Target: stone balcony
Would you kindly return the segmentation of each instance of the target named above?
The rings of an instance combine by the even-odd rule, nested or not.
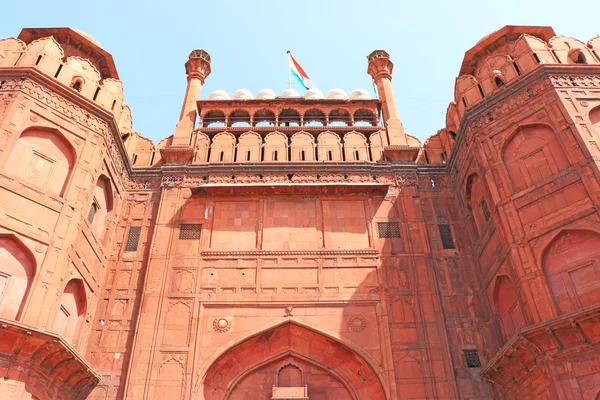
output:
[[[274,385],[273,389],[272,400],[309,400],[307,386],[301,387],[275,387]]]
[[[47,398],[66,400],[70,399],[74,400],[85,399],[98,383],[100,378],[80,355],[58,335],[16,322],[0,318],[0,376],[5,377],[0,387],[0,398],[14,398],[23,399],[38,398],[42,399]]]

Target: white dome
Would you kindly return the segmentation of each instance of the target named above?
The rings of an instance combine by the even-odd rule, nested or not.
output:
[[[296,90],[292,89],[285,89],[285,90],[281,92],[279,97],[283,98],[287,98],[300,97],[299,93]]]
[[[249,91],[245,89],[238,89],[233,93],[232,98],[234,100],[252,100],[253,96],[250,91]]]
[[[209,100],[229,100],[230,98],[227,92],[221,89],[217,89],[209,94],[208,99]]]
[[[353,91],[349,94],[349,99],[354,100],[369,100],[371,99],[369,93],[364,89],[357,89]]]
[[[265,100],[274,99],[276,96],[275,92],[273,90],[269,89],[261,89],[256,95],[256,99],[259,100]]]
[[[324,95],[323,94],[319,89],[315,88],[311,88],[304,93],[304,98],[307,99],[311,100],[320,99],[324,99]]]
[[[345,100],[348,98],[346,93],[341,89],[333,89],[328,92],[326,99]]]

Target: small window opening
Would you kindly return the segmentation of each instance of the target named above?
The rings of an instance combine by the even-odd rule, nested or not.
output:
[[[576,61],[574,61],[578,64],[585,64],[587,63],[585,57],[582,52],[578,52],[577,54]]]
[[[519,69],[518,65],[516,61],[513,61],[512,63],[515,70],[518,76],[519,75],[520,77],[521,73],[520,68]]]
[[[481,204],[481,206],[482,212],[486,221],[489,221],[490,217],[490,213],[489,209],[485,200],[483,200]]]
[[[39,55],[36,60],[35,64],[36,66],[40,64],[39,63],[41,62],[43,56],[41,55]]]
[[[131,226],[129,230],[125,247],[125,252],[133,252],[137,251],[138,246],[140,238],[141,230],[141,226]]]
[[[360,155],[358,150],[354,150],[354,159],[355,161],[359,161],[360,159]]]
[[[89,210],[87,219],[89,224],[92,224],[95,216],[97,212],[98,208],[97,204],[94,202],[92,202],[92,203]]]
[[[443,249],[456,249],[455,244],[453,238],[452,232],[449,224],[440,224],[438,225],[442,242]]]
[[[466,109],[467,105],[466,101],[464,97],[462,97],[462,100],[461,98],[463,104]]]
[[[77,92],[81,92],[82,87],[81,82],[80,80],[76,80],[72,83],[71,88],[73,89],[77,91]]]
[[[138,156],[139,155],[135,154],[134,153],[132,161],[132,165],[135,165],[137,161]]]
[[[221,151],[219,155],[219,161],[224,161],[224,151]]]
[[[329,161],[333,160],[333,155],[331,150],[327,151],[327,160],[331,160]]]
[[[538,63],[542,63],[541,62],[537,54],[535,53],[533,53],[534,60]]]
[[[199,240],[201,236],[201,232],[202,224],[180,224],[179,237],[180,240]]]
[[[251,151],[247,151],[246,156],[246,161],[250,161],[251,159]]]
[[[498,76],[496,76],[494,80],[495,84],[497,88],[503,87],[505,84],[503,80]]]
[[[424,151],[424,156],[427,164],[429,164],[430,163],[429,158],[427,152],[428,151]]]
[[[278,152],[276,149],[274,152],[273,150],[273,154],[272,157],[274,161],[278,161]]]
[[[482,98],[485,98],[485,95],[481,86],[481,84],[477,84],[477,87]]]
[[[15,67],[19,62],[23,55],[22,51],[20,54],[19,52],[19,55],[14,64]]]
[[[453,140],[456,140],[457,136],[457,135],[454,131],[450,131],[449,133]]]
[[[552,53],[554,57],[557,62],[557,63],[561,64],[562,63],[556,53],[555,50],[551,50]]]
[[[400,238],[400,230],[398,222],[380,222],[377,223],[379,235],[379,238]]]
[[[300,157],[302,161],[305,161],[305,152],[303,149],[300,154]]]
[[[63,65],[62,64],[60,65],[59,66],[54,76],[54,78],[58,78],[59,75],[62,69]]]
[[[116,104],[116,100],[113,100],[111,107],[111,110],[114,110]]]
[[[100,87],[97,87],[93,97],[94,102],[96,100],[100,91]]]
[[[152,152],[150,160],[150,164],[148,165],[153,165],[155,154],[155,152]]]
[[[4,81],[0,81],[0,87],[1,89],[6,82],[6,80],[2,80]]]
[[[446,163],[447,159],[447,156],[445,151],[444,150],[441,154],[442,162],[445,163]]]
[[[464,352],[468,368],[477,368],[481,367],[481,363],[479,355],[478,350],[464,350]]]

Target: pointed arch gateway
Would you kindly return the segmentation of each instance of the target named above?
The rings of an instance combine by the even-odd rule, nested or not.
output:
[[[233,400],[253,398],[271,398],[273,390],[281,385],[295,382],[299,379],[282,379],[280,373],[287,365],[292,365],[300,371],[292,371],[301,378],[301,383],[307,387],[309,399],[315,400],[335,398],[342,400],[369,399],[378,400],[387,398],[381,379],[382,372],[376,362],[363,350],[332,336],[294,320],[290,320],[267,328],[230,345],[227,349],[208,362],[209,366],[200,371],[201,379],[196,387],[194,400]]]

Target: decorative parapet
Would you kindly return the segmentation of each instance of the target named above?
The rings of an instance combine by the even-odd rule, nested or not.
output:
[[[0,319],[0,373],[3,378],[24,383],[24,390],[37,398],[85,399],[99,382],[101,378],[80,355],[58,335],[4,319]]]

